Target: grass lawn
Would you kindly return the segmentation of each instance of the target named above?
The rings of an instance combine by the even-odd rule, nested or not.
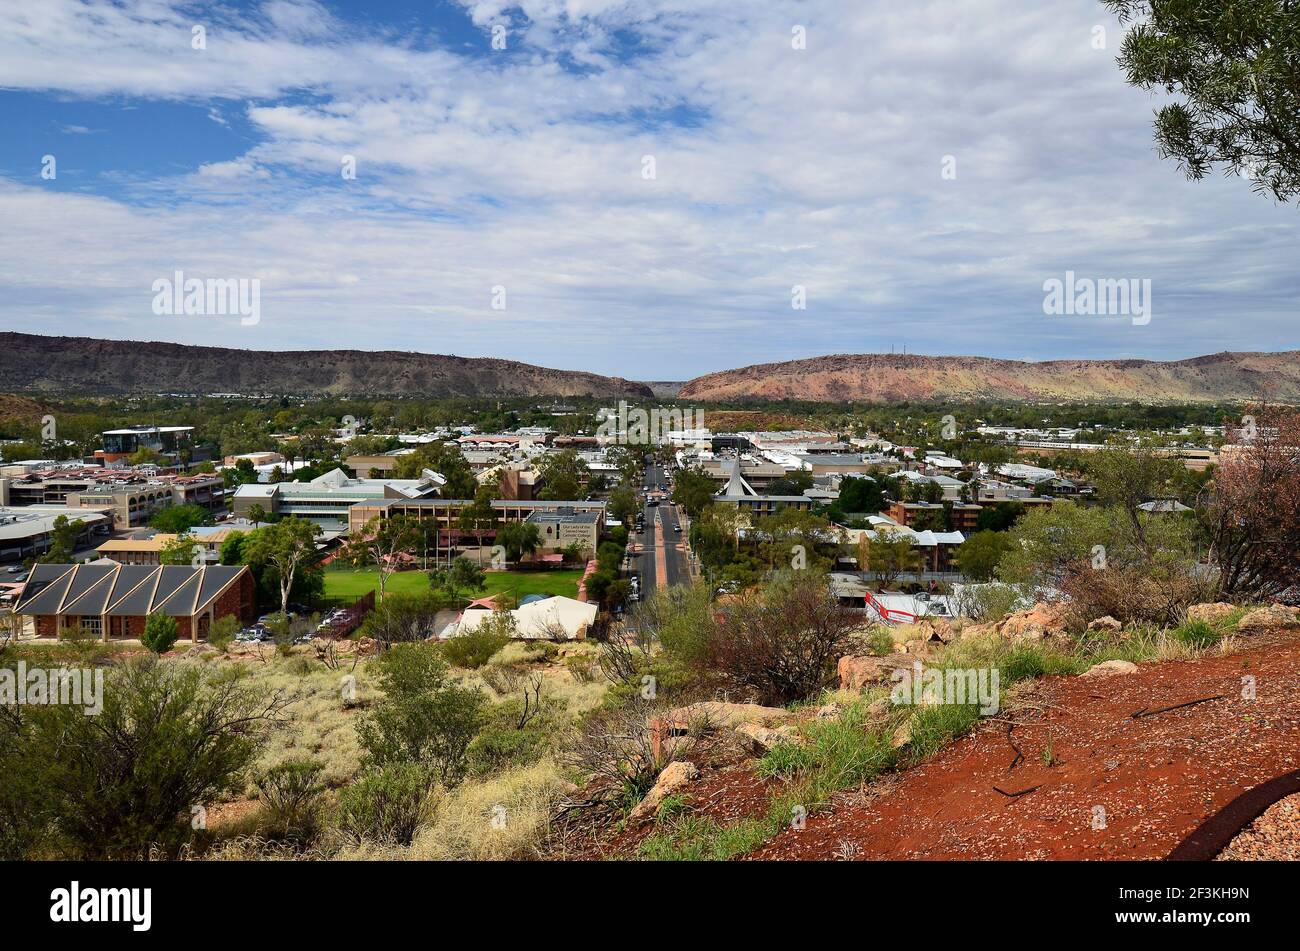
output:
[[[503,591],[513,591],[518,598],[535,593],[576,597],[582,570],[561,570],[540,572],[486,572],[486,590],[479,597]],[[378,574],[374,569],[346,570],[325,570],[325,597],[332,600],[353,601],[369,591],[378,589]],[[388,593],[414,593],[428,590],[428,576],[422,571],[414,570],[392,573],[385,586]]]

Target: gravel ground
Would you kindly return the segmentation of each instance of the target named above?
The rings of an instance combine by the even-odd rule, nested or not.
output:
[[[1300,860],[1300,792],[1283,798],[1271,806],[1233,839],[1218,857],[1220,861],[1229,860]]]

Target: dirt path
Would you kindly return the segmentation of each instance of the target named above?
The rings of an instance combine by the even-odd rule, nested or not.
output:
[[[1251,786],[1300,767],[1300,638],[1276,634],[1252,639],[1248,650],[1228,656],[1145,664],[1135,674],[1106,678],[1051,678],[1028,685],[1013,735],[1024,756],[1015,768],[1005,725],[992,724],[946,748],[930,761],[873,790],[842,795],[829,810],[809,816],[805,830],[782,833],[750,857],[757,859],[827,859],[843,855],[865,859],[1155,859],[1164,857],[1204,819]],[[1132,720],[1130,714],[1222,694],[1224,698]],[[1256,699],[1242,699],[1245,676],[1255,677]],[[1014,799],[994,790],[1012,793],[1039,787]]]

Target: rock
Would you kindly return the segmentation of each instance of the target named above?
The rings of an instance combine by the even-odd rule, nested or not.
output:
[[[655,814],[663,800],[699,777],[699,769],[690,761],[676,761],[668,765],[660,774],[655,784],[642,800],[628,816],[629,822],[639,822]]]
[[[1066,635],[1067,608],[1062,604],[1051,602],[1039,602],[1027,611],[1013,613],[997,624],[997,631],[1003,638],[1018,639],[1041,640],[1048,637],[1061,637]]]
[[[1300,609],[1275,604],[1252,610],[1242,617],[1237,626],[1237,631],[1244,634],[1252,634],[1271,629],[1300,627]]]
[[[1118,633],[1122,630],[1123,626],[1122,622],[1111,616],[1105,616],[1092,620],[1087,626],[1087,630],[1091,632],[1108,633]]]
[[[1190,606],[1187,610],[1185,618],[1189,621],[1201,621],[1216,626],[1237,610],[1235,605],[1223,602],[1201,603]]]
[[[891,674],[894,669],[911,665],[911,658],[901,654],[892,654],[884,657],[865,655],[846,655],[840,658],[837,667],[840,683],[840,689],[858,691],[868,685],[889,680]]]
[[[829,703],[819,707],[817,714],[818,719],[834,719],[838,717],[844,708],[839,703]]]
[[[1119,659],[1115,659],[1098,663],[1084,672],[1081,676],[1095,678],[1103,678],[1112,676],[1134,674],[1138,669],[1137,665],[1131,662]]]
[[[896,750],[910,743],[912,738],[912,720],[910,717],[896,728],[891,737],[891,747]]]
[[[892,708],[893,704],[889,697],[883,697],[876,700],[867,706],[867,714],[870,716],[881,716],[887,714]]]
[[[783,708],[767,707],[756,704],[705,701],[677,708],[650,722],[652,749],[657,757],[663,755],[668,738],[683,736],[693,731],[703,731],[711,729],[734,729],[743,723],[755,723],[767,726],[790,717],[791,713]]]
[[[772,729],[753,723],[742,723],[736,728],[735,732],[749,752],[757,756],[762,756],[775,746],[784,743],[800,743],[801,739],[792,727],[788,726],[778,729]]]

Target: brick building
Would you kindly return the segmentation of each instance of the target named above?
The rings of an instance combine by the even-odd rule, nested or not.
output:
[[[175,617],[181,637],[196,641],[205,639],[213,621],[230,614],[246,625],[256,616],[254,580],[247,566],[213,566],[202,567],[123,565],[107,561],[79,565],[36,564],[14,609],[15,614],[33,617],[37,636],[53,637],[70,628],[78,627],[106,641],[112,638],[140,638],[149,614],[160,613]]]

